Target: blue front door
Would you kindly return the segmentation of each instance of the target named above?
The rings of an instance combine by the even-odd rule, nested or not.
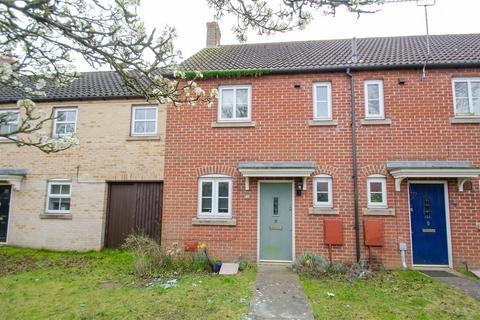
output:
[[[448,253],[446,213],[445,203],[444,184],[410,184],[410,191],[411,229],[412,236],[413,256],[413,264],[420,265],[449,265]]]

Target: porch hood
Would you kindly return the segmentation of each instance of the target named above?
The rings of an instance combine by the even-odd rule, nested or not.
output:
[[[395,191],[400,191],[402,181],[407,178],[456,178],[458,190],[463,192],[463,186],[466,181],[472,178],[478,178],[480,174],[480,168],[472,166],[470,162],[466,161],[394,161],[390,162],[386,162],[386,168],[395,180]]]
[[[0,182],[6,182],[12,185],[14,190],[16,191],[20,191],[21,186],[21,182],[23,179],[27,174],[27,169],[19,168],[0,168]]]
[[[245,189],[249,191],[249,177],[301,177],[305,179],[315,171],[316,167],[315,163],[310,161],[300,161],[298,162],[240,162],[238,165],[238,169],[246,179],[245,184]],[[306,182],[302,185],[306,188]]]

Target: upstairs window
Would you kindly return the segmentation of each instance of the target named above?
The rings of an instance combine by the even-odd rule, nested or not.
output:
[[[327,175],[318,175],[313,178],[314,205],[316,207],[326,207],[331,208],[333,205],[333,201],[332,196],[333,198],[332,185],[332,178]]]
[[[55,116],[54,123],[54,136],[59,137],[74,133],[76,131],[77,113],[77,108],[56,108],[54,116]]]
[[[453,90],[455,113],[456,116],[471,116],[480,117],[480,78],[460,78],[453,80]]]
[[[234,122],[243,121],[251,121],[251,86],[221,86],[219,89],[219,100],[218,121],[230,121]]]
[[[387,208],[386,177],[379,175],[372,175],[367,178],[367,186],[368,208]]]
[[[157,135],[158,106],[150,106],[134,106],[132,112],[132,125],[131,136],[142,136]]]
[[[314,119],[321,120],[331,120],[332,116],[331,87],[331,82],[320,82],[318,83],[314,83],[313,88],[313,93],[314,115]]]
[[[54,214],[61,214],[70,213],[71,188],[71,183],[62,181],[50,181],[48,183],[47,204],[47,208],[46,212]]]
[[[383,81],[379,80],[369,80],[364,82],[365,107],[365,119],[384,119],[384,106],[383,85]]]
[[[19,110],[17,109],[3,109],[5,110],[0,110],[0,134],[6,134],[14,132],[18,129],[19,114]]]
[[[231,177],[225,176],[219,176],[214,175],[210,176],[206,176],[200,177],[199,182],[198,211],[198,217],[231,217],[231,211],[232,187],[232,181]]]

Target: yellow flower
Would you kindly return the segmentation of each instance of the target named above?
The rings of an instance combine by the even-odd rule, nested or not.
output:
[[[206,248],[206,244],[204,243],[202,243],[198,245],[198,248],[201,249],[205,249]]]
[[[310,265],[311,261],[312,260],[308,259],[305,261],[306,265]]]

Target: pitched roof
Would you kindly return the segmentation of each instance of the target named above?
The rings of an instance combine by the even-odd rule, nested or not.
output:
[[[354,69],[380,69],[418,67],[424,64],[427,56],[426,36],[404,36],[398,37],[363,38],[356,39],[357,47],[357,62],[352,62],[352,39],[287,42],[232,45],[225,45],[214,48],[204,48],[185,61],[182,65],[188,71],[203,70],[230,70],[253,69],[269,69],[273,72],[306,72],[338,70],[350,67]],[[430,36],[430,53],[429,64],[432,67],[480,66],[480,34],[459,34],[457,35],[436,35]]]
[[[74,80],[67,85],[62,87],[46,86],[45,91],[47,95],[33,99],[38,102],[47,101],[62,101],[106,99],[137,98],[139,95],[134,93],[123,85],[122,80],[115,71],[97,71],[82,73],[80,77]],[[6,87],[0,87],[0,103],[8,103],[15,102],[23,97],[21,93],[12,88]]]

